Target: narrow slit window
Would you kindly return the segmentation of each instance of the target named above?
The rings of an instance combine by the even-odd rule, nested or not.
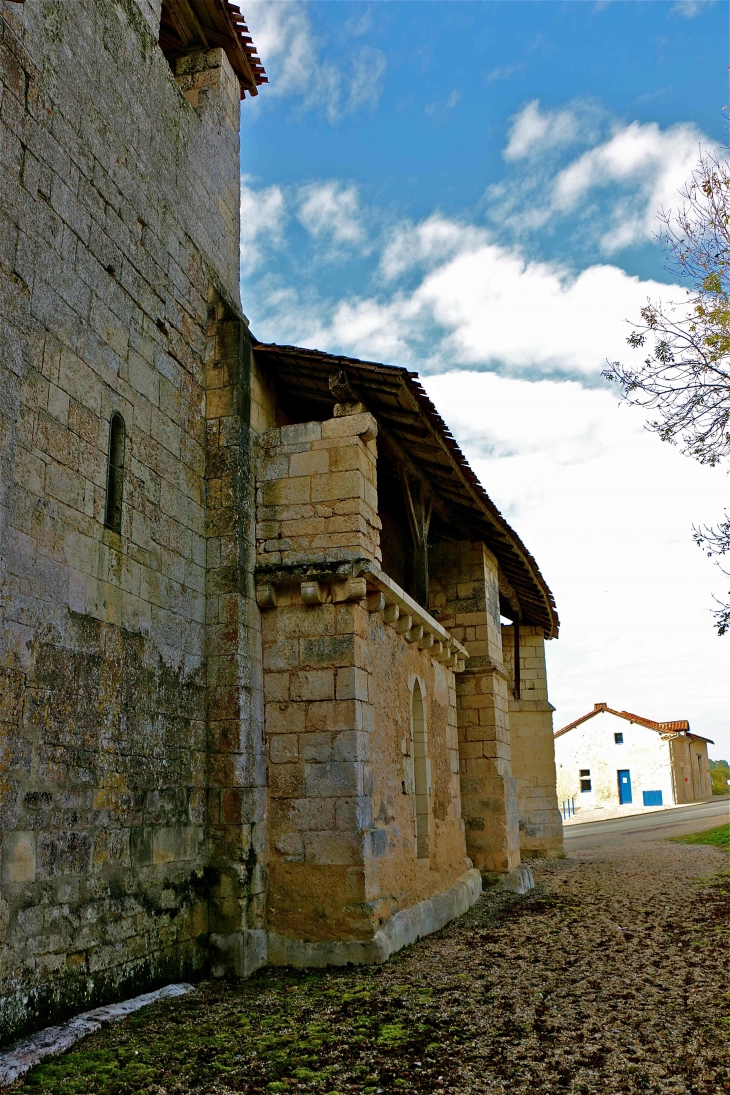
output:
[[[580,776],[580,789],[581,793],[591,792],[592,786],[589,769],[582,769],[579,774]]]
[[[416,854],[418,859],[429,859],[430,850],[430,766],[423,699],[420,687],[417,680],[414,684],[412,699],[412,733],[415,793],[416,833]]]
[[[121,533],[125,448],[125,439],[126,433],[124,421],[120,414],[114,413],[111,418],[108,463],[105,526],[117,533]]]

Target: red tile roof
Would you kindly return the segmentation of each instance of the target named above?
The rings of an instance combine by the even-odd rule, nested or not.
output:
[[[555,738],[579,725],[598,714],[604,711],[633,723],[639,724],[663,734],[670,734],[679,733],[688,735],[699,740],[710,741],[696,734],[691,734],[688,719],[658,722],[627,711],[619,711],[608,707],[606,703],[596,703],[592,711],[568,724],[554,733]]]
[[[235,32],[240,44],[241,50],[246,56],[256,87],[268,82],[264,67],[258,55],[252,38],[249,33],[247,25],[238,5],[227,1],[225,5],[229,16],[235,28]],[[251,94],[257,94],[256,88],[249,89]]]

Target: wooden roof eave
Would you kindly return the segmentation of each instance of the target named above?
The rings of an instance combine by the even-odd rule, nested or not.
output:
[[[242,99],[248,91],[251,96],[258,95],[258,85],[268,82],[263,66],[257,54],[244,19],[237,5],[224,0],[166,0],[166,7],[180,42],[180,47],[167,50],[169,56],[182,56],[196,49],[219,48],[223,49],[239,81]]]
[[[451,465],[459,476],[465,489],[473,500],[475,507],[485,513],[488,524],[502,545],[508,545],[517,554],[526,570],[537,569],[532,558],[512,531],[491,501],[461,453],[455,440],[448,435],[451,444],[447,444],[441,430],[434,429],[434,423],[430,420],[431,432],[433,438],[450,461]],[[556,615],[552,596],[546,586],[542,583],[546,600],[527,598],[533,611],[526,614],[530,616],[539,608],[547,609],[547,613],[550,623],[546,630],[551,638],[554,626],[557,635],[557,618],[553,624],[552,616]],[[500,559],[501,566],[505,569],[508,579],[513,577],[509,564]],[[446,434],[446,428],[439,416],[434,413],[428,415],[429,420],[436,416]],[[521,598],[515,589],[515,594],[520,602],[526,597],[524,591]],[[455,459],[456,452],[461,459]],[[518,585],[522,585],[519,579],[518,575]],[[424,391],[418,383],[418,388]]]
[[[334,402],[325,378],[337,368],[348,370],[356,387],[360,386],[371,398],[362,399],[395,436],[400,448],[410,452],[411,458],[418,460],[414,448],[421,451],[420,459],[429,465],[429,476],[437,465],[444,473],[449,472],[454,487],[449,491],[442,478],[438,488],[454,506],[468,514],[470,527],[475,527],[476,513],[486,542],[498,557],[506,578],[518,598],[524,622],[542,627],[548,638],[557,636],[559,623],[554,601],[535,561],[486,493],[414,373],[400,367],[362,361],[304,348],[260,343],[254,338],[253,347],[282,377],[314,394],[325,403]],[[384,395],[395,404],[387,407],[372,406],[373,398]],[[433,453],[433,459],[425,457],[425,449]]]

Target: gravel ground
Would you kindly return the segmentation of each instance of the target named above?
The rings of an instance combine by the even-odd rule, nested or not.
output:
[[[14,1090],[55,1095],[167,1095],[298,1092],[337,1093],[445,1092],[520,1095],[587,1093],[594,1095],[715,1095],[730,1091],[730,998],[726,950],[730,889],[726,854],[715,847],[655,841],[575,853],[567,860],[534,863],[537,889],[526,897],[488,893],[461,919],[382,966],[312,973],[266,969],[243,985],[204,981],[193,995],[154,1007],[87,1039],[63,1058],[37,1068]]]

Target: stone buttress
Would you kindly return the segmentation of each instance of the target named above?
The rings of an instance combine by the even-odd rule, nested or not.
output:
[[[511,675],[509,694],[509,716],[512,772],[516,785],[521,854],[528,857],[550,857],[563,855],[563,835],[556,790],[555,748],[553,736],[553,708],[548,699],[544,633],[542,628],[520,624],[502,626],[503,660]],[[515,666],[515,632],[517,636],[518,667]]]
[[[467,837],[467,853],[482,872],[507,873],[520,863],[520,850],[516,790],[511,761],[508,683],[511,676],[504,666],[500,622],[498,565],[495,557],[482,542],[453,542],[432,546],[430,553],[431,604],[439,613],[439,620],[466,648],[469,654],[465,671],[457,680],[457,691],[462,805]]]
[[[459,787],[455,671],[463,669],[464,648],[381,570],[377,502],[377,424],[370,414],[337,406],[332,419],[270,429],[261,436],[258,484],[257,595],[263,618],[263,654],[269,782],[269,881],[267,902],[269,961],[299,965],[382,960],[394,949],[442,924],[478,896],[479,880],[466,856]]]

